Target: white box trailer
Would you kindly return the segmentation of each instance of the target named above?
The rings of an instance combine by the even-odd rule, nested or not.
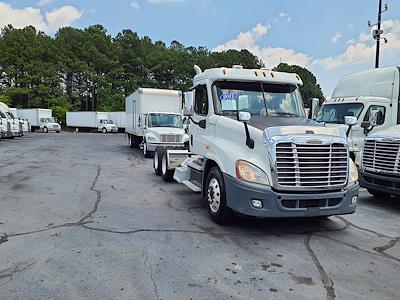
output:
[[[108,114],[107,112],[85,111],[81,111],[77,112],[67,112],[66,117],[67,127],[75,129],[83,130],[83,131],[87,130],[96,129],[96,131],[100,131],[104,133],[111,132],[118,132],[118,129],[116,125],[109,122]]]
[[[61,132],[61,125],[56,122],[52,116],[52,110],[50,109],[32,108],[34,109],[18,109],[18,116],[19,118],[28,120],[31,127],[31,131],[34,131],[38,129],[43,130],[46,134],[48,131],[52,131]]]
[[[144,88],[140,88],[126,98],[126,127],[125,131],[128,135],[129,145],[133,148],[139,148],[142,143],[145,158],[151,156],[157,147],[183,147],[188,138],[183,128],[182,117],[182,95],[181,91],[161,89]]]
[[[107,112],[108,115],[108,119],[112,120],[114,124],[116,124],[119,129],[125,129],[126,127],[126,112],[124,111],[118,111],[114,112]]]

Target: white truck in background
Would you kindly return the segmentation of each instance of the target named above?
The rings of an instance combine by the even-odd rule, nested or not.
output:
[[[361,156],[360,165],[360,185],[368,190],[368,192],[377,197],[388,197],[392,195],[400,196],[400,125],[397,125],[388,129],[380,131],[367,137],[365,141]]]
[[[3,113],[0,109],[0,128],[1,138],[14,138],[11,132],[11,126],[5,113]]]
[[[76,112],[66,112],[66,119],[67,127],[84,131],[89,131],[94,129],[98,132],[107,133],[114,133],[118,132],[118,127],[114,124],[112,120],[110,120],[106,112],[86,111],[80,111]]]
[[[13,118],[14,118],[18,119],[21,124],[23,133],[31,132],[30,131],[30,126],[28,120],[20,118],[18,114],[18,109],[16,108],[9,108],[9,112],[12,114]]]
[[[345,131],[337,128],[327,128],[312,120],[306,118],[299,87],[303,83],[298,75],[257,69],[243,69],[239,66],[202,70],[195,65],[196,76],[194,78],[192,91],[185,93],[185,103],[184,114],[190,117],[189,133],[190,137],[189,150],[179,150],[157,147],[153,162],[154,171],[166,181],[174,179],[195,192],[200,192],[213,221],[221,225],[230,221],[233,213],[256,217],[324,217],[341,214],[350,214],[355,211],[359,194],[358,171],[354,162],[350,159]]]
[[[19,120],[14,118],[13,114],[9,112],[9,108],[5,103],[1,102],[0,103],[0,110],[2,113],[2,119],[5,117],[9,125],[9,130],[11,134],[11,138],[23,136],[23,132],[22,127]]]
[[[319,111],[316,117],[316,121],[323,123],[328,127],[343,128],[349,131],[348,141],[352,159],[359,162],[359,155],[366,136],[391,127],[400,123],[400,68],[396,67],[383,68],[370,70],[346,76],[339,81],[333,92],[332,98],[324,102]],[[358,118],[357,124],[350,128],[345,123],[345,116],[353,116]]]
[[[52,109],[31,108],[33,109],[18,109],[18,115],[20,118],[28,120],[31,128],[29,129],[33,132],[37,130],[44,131],[42,132],[47,133],[50,131],[54,131],[58,133],[61,131],[61,127],[52,116]]]
[[[188,141],[188,137],[183,127],[182,116],[182,94],[180,91],[160,89],[144,88],[140,88],[126,98],[126,131],[129,141],[129,145],[133,148],[138,148],[142,146],[145,157],[151,157],[157,147],[175,147],[184,148]]]
[[[119,131],[125,131],[126,125],[126,112],[124,111],[118,111],[114,112],[107,112],[108,118],[110,120],[118,127]]]

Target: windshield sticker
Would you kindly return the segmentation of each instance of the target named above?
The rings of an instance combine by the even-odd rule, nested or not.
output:
[[[238,98],[238,94],[233,92],[232,93],[224,94],[223,94],[218,98],[222,101],[227,100],[234,100]]]
[[[225,101],[221,101],[221,105],[222,107],[220,108],[224,111],[230,111],[235,110],[233,111],[237,110],[237,104],[236,100],[223,100]]]

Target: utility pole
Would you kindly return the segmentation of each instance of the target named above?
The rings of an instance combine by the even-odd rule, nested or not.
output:
[[[377,26],[377,29],[372,30],[373,36],[373,37],[376,41],[376,53],[375,64],[375,68],[379,68],[380,47],[381,34],[382,35],[383,34],[383,30],[381,28],[382,19],[381,17],[383,12],[387,11],[388,10],[388,6],[389,5],[385,4],[385,8],[382,12],[382,0],[379,0],[378,15],[378,20],[376,24],[371,24],[371,21],[368,21],[368,26],[370,27]],[[387,39],[383,37],[384,42],[387,43]]]

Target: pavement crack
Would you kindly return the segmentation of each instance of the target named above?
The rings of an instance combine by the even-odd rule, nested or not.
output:
[[[376,251],[383,256],[387,258],[392,259],[398,261],[400,261],[400,259],[397,258],[393,256],[386,253],[384,252],[387,250],[394,247],[396,244],[400,239],[400,237],[396,237],[398,238],[392,238],[388,243],[388,244],[382,246],[376,247],[374,247],[375,252]]]
[[[328,275],[323,267],[314,251],[312,249],[310,245],[310,241],[312,236],[312,233],[310,233],[305,236],[304,241],[304,245],[313,261],[318,270],[320,274],[321,280],[325,289],[327,294],[326,297],[327,300],[331,300],[336,298],[334,287],[334,283]]]
[[[377,235],[379,237],[383,237],[391,239],[392,237],[386,235],[381,233],[379,233],[370,229],[364,228],[354,224],[349,221],[343,217],[339,216],[336,216],[334,217],[340,220],[345,223],[348,227],[350,226],[360,230],[364,231]]]
[[[0,286],[2,286],[10,282],[16,273],[24,271],[34,264],[35,263],[18,263],[13,267],[2,270],[0,270],[0,281]],[[3,282],[1,282],[1,281],[5,281]]]
[[[154,290],[156,297],[157,300],[159,299],[159,295],[157,285],[154,279],[153,274],[152,265],[149,259],[148,249],[151,244],[153,243],[151,243],[144,247],[144,248],[142,256],[144,259],[144,265],[147,266],[147,265],[149,266],[150,276],[151,279],[153,284]]]
[[[85,215],[82,219],[77,222],[77,225],[82,225],[83,222],[89,218],[95,213],[97,212],[101,198],[101,191],[95,189],[97,182],[101,173],[101,167],[99,166],[97,166],[97,173],[91,185],[90,190],[96,193],[96,200],[92,209],[89,213]]]

